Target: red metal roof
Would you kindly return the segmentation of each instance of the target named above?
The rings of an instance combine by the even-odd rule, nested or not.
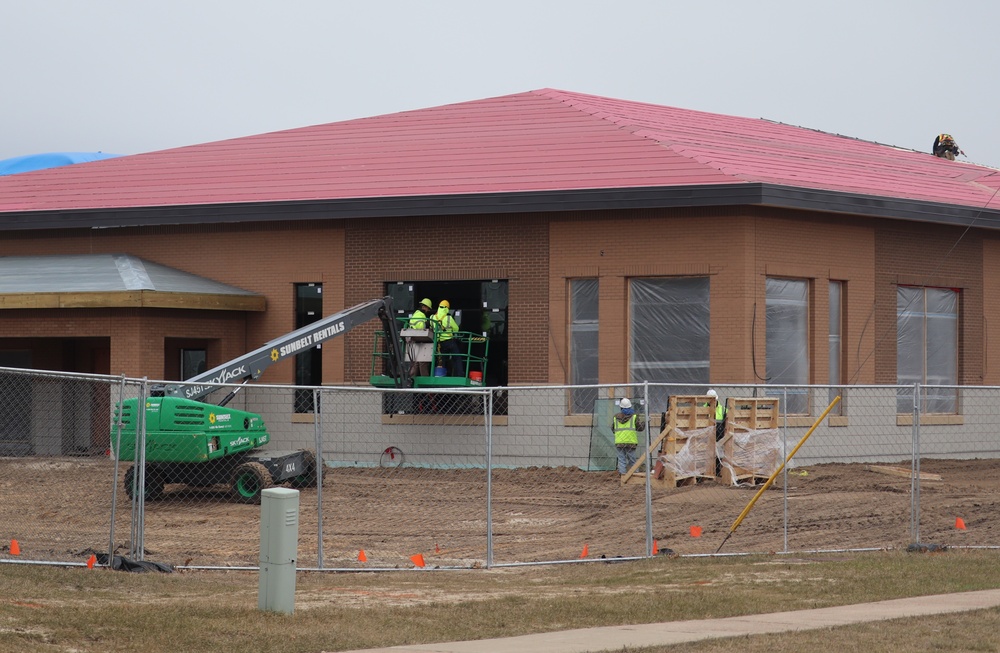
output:
[[[519,94],[245,137],[0,178],[0,213],[108,209],[494,193],[758,183],[1000,210],[1000,170],[937,158],[932,155],[773,122],[545,89]]]

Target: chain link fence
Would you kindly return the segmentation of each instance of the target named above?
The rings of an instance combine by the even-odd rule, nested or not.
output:
[[[718,424],[707,389],[655,384],[394,390],[359,387],[236,386],[221,388],[201,404],[147,380],[0,369],[0,562],[79,563],[105,552],[188,567],[256,568],[259,559],[260,491],[276,484],[300,489],[299,569],[397,569],[417,565],[462,568],[600,559],[631,559],[665,553],[694,555],[902,548],[927,542],[943,546],[999,546],[1000,518],[994,516],[1000,466],[1000,387],[933,387],[930,394],[958,405],[956,414],[921,414],[926,386],[714,386],[726,417]],[[640,422],[634,463],[620,475],[612,419],[628,397]]]

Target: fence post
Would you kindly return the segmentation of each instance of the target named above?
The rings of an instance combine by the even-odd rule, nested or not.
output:
[[[920,486],[919,482],[920,466],[920,419],[921,387],[920,383],[914,383],[913,394],[913,420],[911,430],[912,434],[911,461],[911,543],[919,543],[920,539],[919,519],[920,513]]]
[[[643,382],[643,411],[646,428],[644,429],[645,437],[645,491],[646,535],[646,552],[648,556],[652,556],[653,538],[652,507],[652,492],[651,483],[653,467],[651,463],[652,458],[650,433],[651,429],[649,418],[649,394],[648,389],[649,385],[648,380]]]
[[[787,464],[783,469],[783,552],[788,552],[788,526],[789,522],[788,507],[788,497],[787,490],[788,486],[787,473]],[[787,458],[788,453],[787,438],[788,431],[787,426],[787,385],[782,390],[782,411],[783,415],[782,446],[782,452],[783,458]]]
[[[145,480],[146,412],[145,407],[148,381],[147,377],[143,377],[141,383],[136,406],[136,418],[137,428],[133,459],[134,465],[134,475],[132,505],[132,522],[129,555],[139,561],[143,560],[144,550],[144,518]]]
[[[323,486],[323,468],[325,464],[323,458],[322,418],[321,403],[322,394],[319,388],[314,388],[313,394],[315,457],[317,481],[316,485],[317,491],[317,507],[317,567],[322,570],[324,553],[323,548]]]
[[[124,393],[126,378],[123,372],[121,379],[117,406],[117,414],[114,426],[114,436],[115,440],[112,451],[114,452],[113,478],[111,512],[111,519],[109,531],[108,565],[113,563],[115,526],[117,510],[117,499],[118,477],[120,457],[121,429],[123,425],[121,412],[123,407]]]
[[[484,412],[486,447],[486,503],[487,540],[486,547],[486,568],[490,569],[493,564],[493,532],[492,509],[492,426],[493,404],[493,391],[486,387],[486,401],[484,401]]]

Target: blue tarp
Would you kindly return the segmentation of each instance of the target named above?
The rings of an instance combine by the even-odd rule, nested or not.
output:
[[[112,158],[119,156],[115,154],[107,154],[100,152],[53,152],[15,157],[0,161],[0,176],[32,171]]]

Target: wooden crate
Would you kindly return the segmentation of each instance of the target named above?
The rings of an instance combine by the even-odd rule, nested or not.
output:
[[[657,474],[654,468],[654,478],[660,479],[665,486],[672,487],[694,484],[701,480],[714,479],[716,470],[715,427],[716,398],[708,395],[676,395],[670,397],[667,418],[667,436],[659,453],[659,459],[662,464],[662,474]],[[677,469],[677,457],[686,447],[694,462],[685,469]],[[692,433],[707,430],[708,433],[692,439]]]
[[[669,407],[667,415],[667,427],[687,431],[703,428],[715,424],[716,398],[708,395],[700,396],[696,395],[690,396],[675,395],[669,397]]]
[[[765,398],[728,398],[727,405],[724,437],[720,441],[722,453],[721,459],[722,463],[721,480],[728,485],[749,484],[753,485],[765,481],[783,462],[781,448],[774,446],[773,437],[770,442],[762,433],[758,444],[751,435],[746,446],[737,452],[735,440],[736,434],[777,429],[779,425],[779,399],[771,397]]]

